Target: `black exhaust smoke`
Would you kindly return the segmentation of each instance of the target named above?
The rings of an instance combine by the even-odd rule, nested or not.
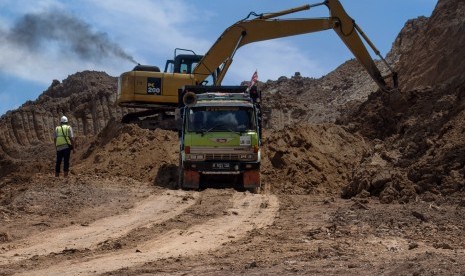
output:
[[[43,47],[48,47],[47,43],[52,43],[61,51],[65,54],[73,53],[83,60],[98,61],[108,58],[112,58],[117,57],[138,64],[133,57],[128,54],[119,46],[114,42],[109,39],[106,33],[92,31],[90,25],[71,15],[65,14],[61,11],[55,11],[32,14],[27,14],[20,18],[7,34],[7,40],[16,45],[25,48],[30,51],[36,52]]]

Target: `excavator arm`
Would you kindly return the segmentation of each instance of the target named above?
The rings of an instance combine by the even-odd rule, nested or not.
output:
[[[245,19],[237,22],[225,30],[196,66],[193,71],[194,78],[200,83],[219,68],[218,76],[215,85],[220,85],[233,60],[235,52],[241,47],[250,43],[284,37],[298,35],[332,29],[334,30],[377,84],[384,91],[392,90],[387,85],[379,70],[370,55],[362,40],[362,37],[373,50],[386,64],[392,73],[394,86],[397,87],[397,81],[396,74],[379,53],[372,43],[355,23],[355,21],[347,14],[338,0],[328,0],[321,3],[309,5],[274,13],[258,15],[252,19]],[[276,19],[276,17],[312,8],[321,5],[327,5],[331,16],[326,18],[290,19]]]

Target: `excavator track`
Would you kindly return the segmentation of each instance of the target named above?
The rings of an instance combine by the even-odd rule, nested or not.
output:
[[[124,124],[135,124],[142,128],[151,130],[159,128],[159,129],[172,130],[177,130],[176,127],[174,112],[174,108],[172,109],[168,109],[152,109],[136,112],[132,112],[127,114],[122,117],[121,122]]]

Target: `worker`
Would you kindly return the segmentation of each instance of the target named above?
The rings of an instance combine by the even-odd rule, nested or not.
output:
[[[66,116],[62,116],[60,120],[60,125],[55,128],[54,137],[54,141],[57,153],[56,158],[55,176],[57,177],[60,175],[60,171],[62,160],[64,161],[64,166],[63,168],[65,178],[68,176],[69,168],[69,163],[71,152],[72,150],[74,154],[76,144],[75,143],[74,135],[73,130],[68,123],[68,119]]]

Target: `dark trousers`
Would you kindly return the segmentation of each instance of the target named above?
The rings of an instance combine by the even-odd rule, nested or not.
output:
[[[64,172],[68,172],[69,170],[69,163],[71,151],[69,148],[64,149],[59,151],[57,151],[56,166],[55,170],[56,174],[59,174],[62,161],[64,158]]]

